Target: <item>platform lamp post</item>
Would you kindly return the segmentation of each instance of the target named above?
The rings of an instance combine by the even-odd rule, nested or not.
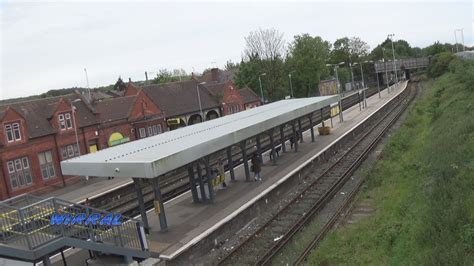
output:
[[[75,135],[76,141],[76,145],[79,157],[81,155],[81,151],[80,150],[78,134],[77,129],[77,125],[75,117],[75,109],[76,109],[74,105],[72,104],[81,101],[81,99],[79,98],[70,102],[71,106],[72,114],[72,118],[74,126]],[[64,187],[66,185],[63,177],[63,183]],[[86,176],[86,181],[88,180],[88,176]]]
[[[294,98],[292,86],[292,76],[291,74],[295,71],[293,71],[288,74],[290,86],[290,94],[291,98]]]
[[[204,120],[204,117],[202,107],[200,95],[199,89],[199,85],[203,85],[207,83],[205,82],[200,82],[202,83],[198,83],[196,87],[197,94],[198,98],[199,110],[200,108],[201,122],[205,121]]]
[[[395,80],[397,84],[398,82],[398,76],[396,67],[395,50],[394,51],[393,37],[396,35],[392,34],[390,34],[389,33],[388,38],[390,38],[391,42],[393,58],[393,63],[395,75]]]
[[[340,122],[343,122],[343,116],[341,100],[341,93],[339,81],[337,69],[339,66],[340,65],[344,65],[345,63],[346,62],[341,62],[337,64],[326,64],[326,66],[334,66],[334,70],[336,78],[336,83],[338,91],[339,99],[338,105],[339,107],[339,112]]]
[[[390,93],[389,88],[389,83],[388,78],[389,80],[388,73],[387,65],[385,61],[385,56],[384,51],[385,53],[385,48],[382,47],[383,56],[382,60],[384,63],[385,72],[386,80],[385,80],[387,88],[387,93]]]
[[[261,73],[263,74],[260,74],[258,78],[259,78],[259,83],[260,87],[261,97],[262,105],[266,103],[264,103],[264,98],[262,85],[261,78],[262,76],[266,76],[266,73]]]

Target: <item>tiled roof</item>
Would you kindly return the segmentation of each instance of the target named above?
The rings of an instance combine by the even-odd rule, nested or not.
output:
[[[226,83],[220,83],[216,84],[206,84],[202,86],[205,86],[212,95],[219,98],[220,99],[223,95],[224,90],[226,87]]]
[[[247,88],[240,89],[239,91],[242,96],[244,100],[244,104],[252,103],[253,102],[260,101],[260,97],[254,92],[250,89],[246,87]]]
[[[106,122],[110,122],[129,118],[130,111],[131,111],[138,96],[127,96],[125,97],[113,98],[105,99],[95,104],[95,109],[99,114],[98,120],[102,123]]]
[[[51,123],[49,121],[57,108],[61,98],[71,101],[78,99],[80,99],[80,95],[72,94],[62,96],[29,101],[0,106],[0,113],[4,113],[9,106],[25,118],[27,125],[29,138],[34,138],[56,133],[56,129],[52,127]],[[76,110],[77,123],[79,127],[84,127],[97,123],[95,116],[92,112],[86,105],[83,100],[74,103]],[[3,118],[2,114],[0,118]]]
[[[144,91],[152,100],[168,117],[181,115],[199,111],[199,105],[196,87],[200,84],[194,80],[174,82],[164,84],[143,86]],[[199,92],[203,111],[204,110],[214,108],[219,106],[219,103],[203,85],[199,85]]]

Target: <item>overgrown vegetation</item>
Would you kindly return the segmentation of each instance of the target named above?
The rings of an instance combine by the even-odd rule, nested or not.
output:
[[[455,59],[450,64],[449,71],[436,80],[423,84],[426,94],[410,111],[404,124],[397,133],[392,136],[384,150],[383,157],[375,166],[367,180],[360,198],[372,198],[377,211],[374,215],[356,224],[331,232],[310,257],[310,264],[362,264],[383,265],[387,264],[402,265],[471,265],[474,260],[474,78],[474,62],[465,62]]]

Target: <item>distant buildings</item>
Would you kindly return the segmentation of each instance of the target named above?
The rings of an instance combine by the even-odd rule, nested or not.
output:
[[[66,159],[93,152],[130,141],[159,134],[166,131],[227,115],[260,105],[259,97],[248,88],[238,89],[232,81],[229,72],[213,69],[210,74],[184,81],[165,84],[137,86],[130,82],[124,92],[117,92],[102,95],[96,94],[91,102],[80,94],[73,94],[0,106],[0,199],[4,199],[27,192],[41,191],[78,179],[73,177],[66,177],[61,174],[60,161]],[[199,98],[201,102],[202,117],[199,102]]]

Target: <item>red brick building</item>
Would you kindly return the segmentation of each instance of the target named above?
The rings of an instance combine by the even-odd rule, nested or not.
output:
[[[130,83],[125,93],[126,96],[135,95],[142,90],[153,102],[162,109],[167,121],[169,129],[173,129],[213,119],[255,107],[260,105],[260,98],[251,90],[247,88],[239,89],[230,78],[233,78],[233,72],[217,70],[216,68],[207,74],[200,77],[194,77],[190,80],[160,84],[147,85],[139,87]]]
[[[64,96],[11,104],[0,107],[0,199],[4,199],[27,192],[40,191],[49,188],[53,185],[64,185],[73,178],[61,175],[60,161],[86,153],[92,152],[135,139],[155,135],[167,130],[163,114],[159,108],[142,92],[134,96],[108,99],[90,105],[82,96],[75,94]]]

